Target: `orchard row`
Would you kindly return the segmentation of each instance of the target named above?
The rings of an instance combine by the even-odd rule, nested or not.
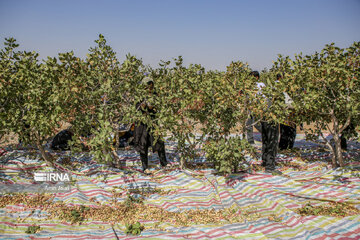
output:
[[[162,61],[157,68],[151,68],[135,57],[127,54],[125,62],[120,63],[111,47],[107,45],[104,37],[100,35],[95,46],[90,48],[85,60],[75,56],[73,52],[61,53],[55,58],[49,57],[40,63],[37,52],[17,51],[18,43],[12,38],[6,39],[4,47],[0,53],[0,135],[15,133],[25,143],[31,143],[37,145],[47,163],[52,164],[52,157],[44,150],[43,143],[64,122],[71,124],[75,137],[72,143],[72,152],[81,151],[80,138],[86,133],[91,133],[91,137],[86,141],[97,162],[116,162],[117,155],[113,148],[112,137],[118,133],[119,126],[142,121],[152,128],[155,135],[161,138],[168,136],[177,142],[177,149],[180,153],[182,167],[188,160],[197,157],[199,146],[203,146],[210,160],[223,172],[232,172],[244,158],[244,154],[254,150],[242,137],[229,137],[230,133],[242,136],[246,130],[246,121],[251,113],[257,119],[289,124],[312,123],[316,127],[306,132],[309,139],[323,137],[326,145],[333,153],[333,165],[343,165],[339,136],[350,123],[358,125],[360,117],[360,42],[355,43],[345,49],[338,48],[333,45],[326,45],[324,49],[309,56],[297,55],[293,58],[279,55],[270,71],[262,71],[260,79],[265,85],[260,94],[257,88],[256,79],[250,75],[251,69],[247,64],[240,62],[232,62],[224,72],[214,71],[206,71],[201,65],[193,64],[184,67],[181,56],[169,62]],[[143,113],[135,106],[142,101],[146,101],[156,108],[155,120]],[[154,80],[156,94],[151,96],[142,82],[146,74]],[[322,134],[325,129],[333,134],[335,145],[331,144]],[[293,100],[292,105],[285,104],[284,93],[288,94]],[[276,81],[276,74],[282,74],[282,81]]]

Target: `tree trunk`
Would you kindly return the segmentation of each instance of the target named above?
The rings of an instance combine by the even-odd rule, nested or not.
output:
[[[182,156],[180,159],[180,169],[184,170],[185,168],[185,162],[186,162],[184,158]]]
[[[112,167],[113,167],[120,169],[124,169],[122,168],[126,167],[126,163],[125,163],[121,161],[120,162],[120,158],[116,151],[117,150],[112,150],[111,152],[113,160],[111,166]]]
[[[336,161],[335,146],[332,146],[330,142],[326,142],[326,145],[333,154],[332,155],[332,167],[334,168],[338,167],[337,161]],[[326,141],[325,137],[322,138]]]
[[[336,166],[338,166],[343,167],[344,165],[342,152],[341,147],[341,140],[336,130],[333,137],[335,146],[334,149],[335,151],[333,153],[335,158],[336,164],[337,162]]]
[[[45,150],[43,146],[40,142],[41,141],[37,140],[37,144],[36,144],[38,149],[40,150],[42,157],[49,166],[55,169],[56,169],[56,168],[53,162],[52,158]]]
[[[247,128],[247,124],[248,118],[246,119],[242,122],[242,131],[243,129],[242,134],[242,139],[246,139]],[[250,116],[251,115],[247,116],[250,117]]]
[[[46,163],[51,167],[55,169],[56,169],[55,165],[54,165],[52,157],[46,152],[41,142],[40,137],[40,136],[37,131],[35,131],[36,143],[37,148],[40,150],[43,160],[45,160]]]
[[[339,136],[340,135],[339,130],[340,130],[338,121],[334,114],[333,110],[332,112],[333,128],[333,135],[334,143],[333,154],[336,162],[336,166],[333,167],[335,167],[339,166],[342,167],[344,166],[342,153],[341,148],[341,140]]]

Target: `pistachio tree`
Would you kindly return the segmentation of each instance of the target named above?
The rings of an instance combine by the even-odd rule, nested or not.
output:
[[[235,63],[229,68],[230,70],[226,73],[210,71],[206,73],[204,68],[199,65],[190,64],[188,68],[184,66],[180,57],[174,61],[174,67],[169,67],[172,62],[165,62],[161,63],[161,68],[154,70],[152,75],[155,80],[155,88],[157,92],[157,115],[154,128],[158,136],[169,134],[173,140],[177,141],[177,149],[181,157],[181,166],[184,167],[188,161],[199,156],[199,149],[206,145],[204,149],[208,157],[221,172],[229,172],[236,170],[237,166],[243,159],[246,147],[246,141],[239,138],[235,141],[229,137],[230,133],[240,129],[236,127],[238,122],[245,122],[248,116],[248,110],[244,110],[245,108],[244,102],[252,98],[240,93],[254,88],[254,85],[248,83],[248,76],[250,71],[243,63]],[[225,153],[225,152],[240,152],[234,155]],[[213,155],[214,151],[220,151],[219,155]],[[223,147],[216,149],[220,143]],[[217,156],[227,156],[220,158]]]
[[[190,65],[187,69],[183,64],[182,56],[174,60],[174,67],[170,67],[171,61],[161,61],[160,68],[152,70],[152,77],[155,83],[156,99],[155,103],[156,117],[155,121],[152,121],[152,126],[155,136],[162,137],[169,135],[170,139],[177,142],[177,149],[180,154],[180,159],[181,167],[184,167],[189,159],[193,159],[198,156],[198,151],[204,139],[204,134],[201,130],[201,125],[205,120],[206,113],[211,106],[208,97],[205,93],[206,82],[204,78],[204,68],[199,65]]]
[[[45,150],[43,145],[45,140],[54,133],[54,131],[59,125],[60,117],[63,111],[58,96],[62,93],[57,92],[59,82],[58,73],[58,66],[56,58],[49,58],[42,63],[39,63],[37,52],[17,51],[18,44],[14,38],[8,38],[5,42],[5,46],[0,53],[0,71],[1,113],[0,117],[1,121],[1,128],[0,130],[2,134],[17,134],[20,140],[25,144],[35,144],[40,151],[43,158],[49,165],[53,165],[51,157]]]
[[[250,114],[261,115],[258,110],[260,102],[257,98],[258,91],[255,78],[250,76],[251,71],[248,65],[239,61],[233,62],[227,67],[227,71],[221,75],[209,78],[213,85],[210,93],[212,97],[212,106],[207,117],[208,121],[204,129],[208,137],[208,141],[204,147],[208,160],[214,163],[216,168],[221,172],[230,173],[238,170],[239,164],[245,161],[245,155],[249,153],[254,155],[254,149],[245,138],[246,129],[250,126],[246,125]]]
[[[344,166],[344,162],[341,147],[341,141],[340,136],[349,125],[351,121],[356,127],[359,123],[360,105],[360,80],[359,78],[360,42],[356,42],[349,47],[345,49],[337,47],[333,44],[328,45],[320,52],[304,56],[301,54],[296,55],[294,59],[287,57],[279,56],[278,60],[274,63],[274,68],[279,73],[283,73],[284,77],[279,86],[283,86],[279,89],[287,89],[289,94],[293,100],[293,108],[297,114],[293,118],[295,121],[300,122],[312,123],[313,128],[306,129],[307,138],[311,140],[315,140],[319,138],[323,139],[324,143],[333,154],[332,163],[334,167],[340,166]],[[324,134],[325,130],[333,136],[333,144]]]
[[[81,141],[89,148],[91,152],[99,162],[103,162],[110,163],[118,159],[113,146],[115,137],[120,124],[128,124],[134,121],[136,116],[135,106],[139,82],[142,78],[140,71],[142,62],[129,54],[122,65],[117,59],[116,54],[106,42],[105,36],[99,35],[99,39],[95,41],[97,46],[91,47],[85,60],[81,60],[70,54],[61,55],[62,64],[65,66],[63,74],[64,79],[66,79],[65,88],[67,92],[65,100],[68,118],[75,134],[73,146],[77,146]]]

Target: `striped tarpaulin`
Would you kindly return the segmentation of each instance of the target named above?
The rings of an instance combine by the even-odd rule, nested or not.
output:
[[[119,223],[112,225],[108,222],[102,222],[89,220],[77,225],[55,219],[47,219],[46,211],[35,210],[33,213],[22,205],[8,205],[0,210],[0,239],[139,239],[143,238],[156,239],[354,239],[360,239],[360,215],[341,217],[319,216],[302,216],[296,213],[297,209],[308,203],[317,204],[331,202],[350,203],[360,208],[360,162],[358,162],[360,145],[354,142],[350,143],[346,158],[350,164],[342,169],[333,170],[328,163],[329,154],[325,152],[312,152],[313,144],[305,141],[303,135],[298,135],[295,147],[304,147],[302,157],[291,154],[279,154],[277,160],[279,168],[283,173],[280,177],[249,169],[245,171],[227,176],[216,175],[214,169],[188,169],[182,170],[176,167],[178,163],[178,157],[175,152],[173,143],[167,143],[167,156],[173,167],[171,171],[157,170],[159,163],[156,153],[149,157],[153,171],[153,175],[145,175],[138,172],[141,164],[139,156],[134,150],[118,151],[123,166],[121,170],[98,164],[88,155],[82,154],[72,157],[71,161],[76,162],[77,169],[71,172],[71,178],[76,181],[70,192],[54,193],[54,201],[61,201],[69,206],[78,205],[92,206],[95,200],[104,205],[110,204],[115,192],[118,201],[124,201],[127,197],[125,189],[150,188],[162,190],[168,194],[152,194],[146,197],[144,203],[151,206],[155,206],[171,212],[181,212],[194,209],[220,210],[230,208],[239,209],[239,214],[246,209],[253,209],[258,215],[258,219],[235,222],[228,222],[224,220],[210,224],[191,224],[187,226],[176,226],[170,222],[140,221],[146,228],[139,236],[125,235],[125,226]],[[29,156],[26,150],[8,148],[0,159],[0,174],[1,186],[11,188],[11,184],[33,184],[33,172],[53,171],[35,154]],[[38,225],[42,228],[37,234],[25,234],[26,229],[34,224]],[[57,153],[59,158],[58,162],[67,157],[69,153]],[[248,158],[251,163],[260,165],[260,160]],[[202,162],[207,160],[203,157],[195,160],[195,162]],[[261,143],[257,141],[257,146],[260,151]],[[290,162],[294,165],[280,164]]]

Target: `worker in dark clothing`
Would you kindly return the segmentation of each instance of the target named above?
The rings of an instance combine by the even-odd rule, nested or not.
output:
[[[262,141],[262,166],[266,167],[264,171],[272,173],[274,172],[280,174],[280,172],[276,171],[275,168],[275,163],[277,152],[278,145],[279,131],[279,125],[276,123],[272,121],[261,121],[261,125],[262,133],[261,131]]]
[[[280,124],[280,134],[279,149],[282,150],[288,149],[292,149],[294,146],[296,135],[296,125],[290,125]]]
[[[165,146],[164,142],[158,138],[156,142],[152,133],[152,129],[145,124],[141,122],[135,124],[134,134],[134,138],[133,143],[134,143],[134,147],[140,154],[142,164],[142,168],[145,173],[148,168],[148,149],[151,145],[153,152],[157,152],[159,157],[161,166],[166,166],[168,162],[167,163],[165,151]],[[152,105],[145,100],[142,101],[135,106],[144,114],[149,114],[152,119],[154,119],[156,111]],[[154,87],[154,83],[152,79],[146,76],[143,81],[149,91],[149,94],[155,94],[153,89]]]
[[[256,120],[251,112],[249,112],[249,116],[246,122],[246,131],[247,141],[251,144],[255,144],[254,138],[253,127],[254,127],[259,131],[257,132],[261,132],[261,127],[260,122],[254,125],[255,121],[259,120],[257,118]],[[259,82],[259,79],[260,75],[258,71],[252,71],[249,76],[254,77],[256,78],[257,82],[257,88],[260,89],[264,86],[264,84]]]
[[[279,149],[282,150],[288,149],[292,149],[294,145],[296,137],[296,125],[293,123],[291,123],[291,116],[290,114],[288,123],[286,124],[281,123],[280,126],[280,134]],[[289,107],[291,107],[291,104],[292,100],[286,92],[284,92],[285,100],[284,98],[285,104]],[[281,74],[277,74],[277,81],[279,81],[283,78]]]
[[[261,122],[261,126],[262,146],[262,166],[265,167],[265,172],[279,175],[283,174],[281,172],[275,169],[276,163],[276,158],[278,146],[279,132],[279,124],[275,122],[272,120],[267,119],[263,119]],[[271,99],[267,99],[270,108],[271,103]],[[264,97],[261,93],[257,94]]]
[[[343,131],[340,138],[341,140],[341,149],[347,151],[347,139],[348,139],[353,136],[356,136],[357,134],[355,130],[355,127],[352,120],[350,123]]]
[[[23,129],[22,127],[23,136],[26,136],[28,140],[29,139],[31,138],[30,132],[30,128],[31,128],[29,124],[27,124],[24,120],[23,123]],[[24,137],[20,136],[19,139],[19,144],[22,144],[24,141]]]

